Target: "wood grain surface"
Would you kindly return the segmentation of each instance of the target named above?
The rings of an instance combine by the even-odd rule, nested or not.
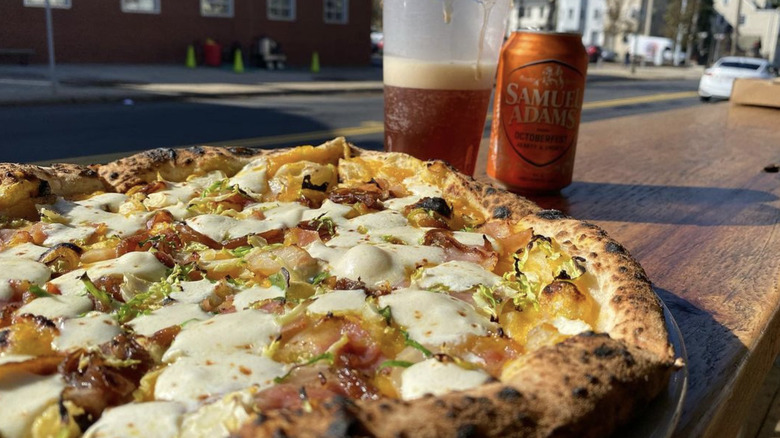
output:
[[[624,245],[640,261],[681,328],[689,358],[689,389],[675,437],[727,437],[736,435],[754,397],[780,348],[780,225],[780,174],[766,171],[764,167],[780,163],[780,110],[736,106],[720,103],[581,124],[573,184],[556,196],[529,197],[545,208],[559,209],[574,217],[596,223]],[[486,148],[483,144],[478,169],[484,169]],[[475,177],[487,180],[483,170]]]

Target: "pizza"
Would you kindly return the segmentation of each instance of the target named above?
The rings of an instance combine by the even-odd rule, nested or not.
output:
[[[0,164],[0,437],[96,437],[341,436],[414,437],[605,436],[627,421],[663,390],[679,363],[671,346],[661,306],[644,271],[621,245],[599,228],[459,174],[442,161],[424,162],[403,154],[365,151],[339,138],[321,145],[271,151],[209,147],[152,150],[99,166]]]

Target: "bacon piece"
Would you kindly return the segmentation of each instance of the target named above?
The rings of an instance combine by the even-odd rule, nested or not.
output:
[[[376,186],[367,184],[357,188],[339,188],[332,191],[328,194],[328,199],[335,203],[342,204],[354,204],[360,202],[370,209],[379,210],[385,209],[381,201],[387,198],[387,194]]]
[[[222,245],[209,237],[196,231],[184,223],[180,222],[174,223],[174,228],[176,231],[183,244],[194,242],[203,244],[212,249],[221,249]]]
[[[94,420],[98,419],[105,408],[122,404],[131,401],[133,391],[137,388],[141,378],[149,371],[153,362],[148,352],[132,339],[124,335],[119,335],[110,342],[101,346],[101,351],[86,353],[80,350],[72,353],[60,364],[59,370],[68,386],[63,392],[63,399],[71,401],[84,409]],[[116,358],[116,363],[127,362],[127,366],[113,366],[106,358]],[[82,360],[85,355],[88,360]]]
[[[335,234],[335,230],[333,226],[329,226],[319,221],[312,220],[299,223],[297,228],[302,231],[313,232],[316,234],[307,236],[302,235],[302,242],[298,244],[301,246],[305,246],[318,239],[324,242],[326,242],[332,238]]]
[[[426,232],[423,241],[423,245],[437,246],[443,248],[445,252],[445,257],[446,261],[455,260],[472,262],[482,266],[487,269],[492,271],[498,260],[498,255],[486,237],[483,246],[471,246],[463,244],[455,238],[452,231],[440,229],[433,229]]]
[[[165,210],[160,210],[155,213],[155,215],[147,221],[146,226],[148,230],[153,229],[155,225],[163,223],[173,223],[175,219],[169,211]]]

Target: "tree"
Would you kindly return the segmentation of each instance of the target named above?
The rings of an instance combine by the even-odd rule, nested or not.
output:
[[[372,6],[371,29],[382,29],[382,0],[372,0]]]
[[[635,31],[636,23],[627,19],[625,14],[628,4],[628,0],[606,0],[606,8],[604,28],[605,38],[605,47],[610,50],[614,50],[616,38],[622,34]]]

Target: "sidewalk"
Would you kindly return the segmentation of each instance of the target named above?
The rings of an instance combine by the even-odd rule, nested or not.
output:
[[[0,65],[0,106],[73,103],[105,102],[178,99],[192,97],[258,96],[265,95],[316,94],[355,92],[382,92],[382,66],[373,66],[350,68],[323,68],[318,73],[297,69],[270,71],[258,69],[248,69],[242,74],[235,73],[229,68],[200,67],[192,69],[176,65],[113,65],[68,64],[57,66],[58,91],[54,94],[46,65]],[[699,79],[703,69],[695,67],[654,67],[638,68],[635,74],[621,64],[590,64],[588,81],[632,79],[651,80]]]

